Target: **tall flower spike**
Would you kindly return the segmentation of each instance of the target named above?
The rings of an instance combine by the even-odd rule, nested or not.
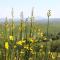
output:
[[[47,15],[48,17],[51,16],[51,10],[48,10]]]
[[[14,14],[13,7],[11,12],[12,18],[12,24],[11,28],[12,32],[11,32],[13,36],[13,27],[14,29],[13,23],[14,25],[13,19],[14,17],[13,12]]]
[[[8,23],[7,16],[5,20],[5,26],[7,30],[8,28]]]
[[[14,18],[13,13],[13,7],[11,12],[12,16],[12,20],[13,20],[13,16]]]
[[[32,8],[31,19],[33,19],[34,15],[34,7]]]
[[[23,10],[20,15],[21,20],[23,20]]]

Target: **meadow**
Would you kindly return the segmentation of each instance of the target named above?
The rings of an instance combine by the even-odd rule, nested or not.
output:
[[[21,18],[18,23],[15,22],[13,17],[13,13],[12,15],[12,17],[11,21],[9,21],[6,16],[5,21],[4,23],[0,23],[0,60],[59,60],[60,58],[60,25],[58,23],[54,24],[49,23],[49,27],[47,24],[48,23],[41,23],[35,22],[33,18],[33,13],[32,16],[30,19],[25,19],[24,21],[23,16],[21,16]],[[47,29],[47,25],[48,27],[48,32]],[[22,15],[24,14],[20,14]]]

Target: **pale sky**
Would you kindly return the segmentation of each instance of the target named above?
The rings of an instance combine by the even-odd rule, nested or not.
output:
[[[32,16],[31,15],[31,11],[33,6],[34,8],[34,15],[35,17],[38,16],[46,18],[47,17],[46,12],[47,14],[47,10],[51,9],[51,18],[60,18],[60,0],[0,0],[0,18],[5,18],[7,16],[9,19],[11,16],[11,10],[13,7],[14,11],[14,16],[15,18],[20,16],[20,12],[23,11],[24,15],[24,17]]]

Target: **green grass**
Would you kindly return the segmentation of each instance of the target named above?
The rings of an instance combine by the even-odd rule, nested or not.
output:
[[[50,33],[56,33],[60,32],[60,24],[56,23],[58,24],[49,24],[49,30],[48,28],[49,32]],[[47,30],[47,24],[38,24],[41,26],[39,26],[41,30],[41,31],[46,32]]]
[[[51,33],[55,35],[59,32],[60,32],[60,24],[50,24],[49,27],[49,33]],[[5,39],[4,36],[6,37],[6,32],[4,26],[0,27],[1,28],[3,29],[0,29],[0,30],[1,37],[4,37],[2,38],[0,38],[0,50],[1,50],[3,43]],[[35,29],[38,30],[38,28],[41,29],[42,32],[46,32],[47,30],[47,24],[36,24],[35,22]],[[18,30],[18,27],[16,26],[13,32],[14,37],[15,36],[18,36],[19,35],[20,36],[19,32],[20,33]],[[60,39],[58,40],[53,41],[53,45],[56,46],[54,45],[60,46]],[[44,46],[45,42],[38,42],[37,45],[43,44]],[[48,44],[49,50],[50,48],[51,42],[49,40]],[[28,30],[27,28],[29,34],[30,30],[30,26],[29,25],[27,26]],[[11,33],[10,29],[8,35],[10,35],[10,31]],[[0,53],[0,58],[1,56],[1,51]],[[23,31],[24,34],[26,31]],[[3,31],[3,34],[1,34],[2,33]],[[34,27],[34,26],[33,25],[33,27]],[[37,33],[37,32],[36,31],[36,33]],[[18,38],[19,38],[20,37],[18,37]],[[9,41],[9,38],[8,39]],[[33,46],[33,45],[32,44],[32,46]],[[54,54],[55,54],[55,53],[54,52]],[[60,55],[60,54],[59,53],[59,55]]]

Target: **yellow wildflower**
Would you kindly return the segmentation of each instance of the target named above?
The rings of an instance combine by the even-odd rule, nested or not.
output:
[[[41,34],[41,37],[43,37],[43,32],[39,33]]]
[[[5,42],[5,48],[8,49],[9,47],[9,46],[8,42]]]
[[[56,59],[55,58],[52,54],[52,59]]]
[[[30,45],[26,45],[23,47],[29,50],[33,51],[34,50],[30,47],[28,46]]]
[[[9,39],[13,41],[14,39],[14,37],[13,36],[9,36]]]
[[[14,60],[16,60],[16,57],[14,57]]]
[[[29,59],[30,60],[32,60],[31,56]]]
[[[22,40],[22,43],[25,43],[25,40]]]
[[[21,41],[16,42],[17,45],[22,45],[23,42]]]
[[[14,45],[14,49],[15,48],[18,46]]]
[[[32,51],[33,50],[30,46],[30,50]]]
[[[24,48],[29,49],[29,46],[27,45],[25,45]]]
[[[39,46],[42,48],[43,48],[43,45]]]
[[[24,53],[22,50],[20,53]]]
[[[45,40],[47,40],[46,36],[44,39]]]
[[[33,43],[35,41],[31,38],[29,38],[29,41]]]

